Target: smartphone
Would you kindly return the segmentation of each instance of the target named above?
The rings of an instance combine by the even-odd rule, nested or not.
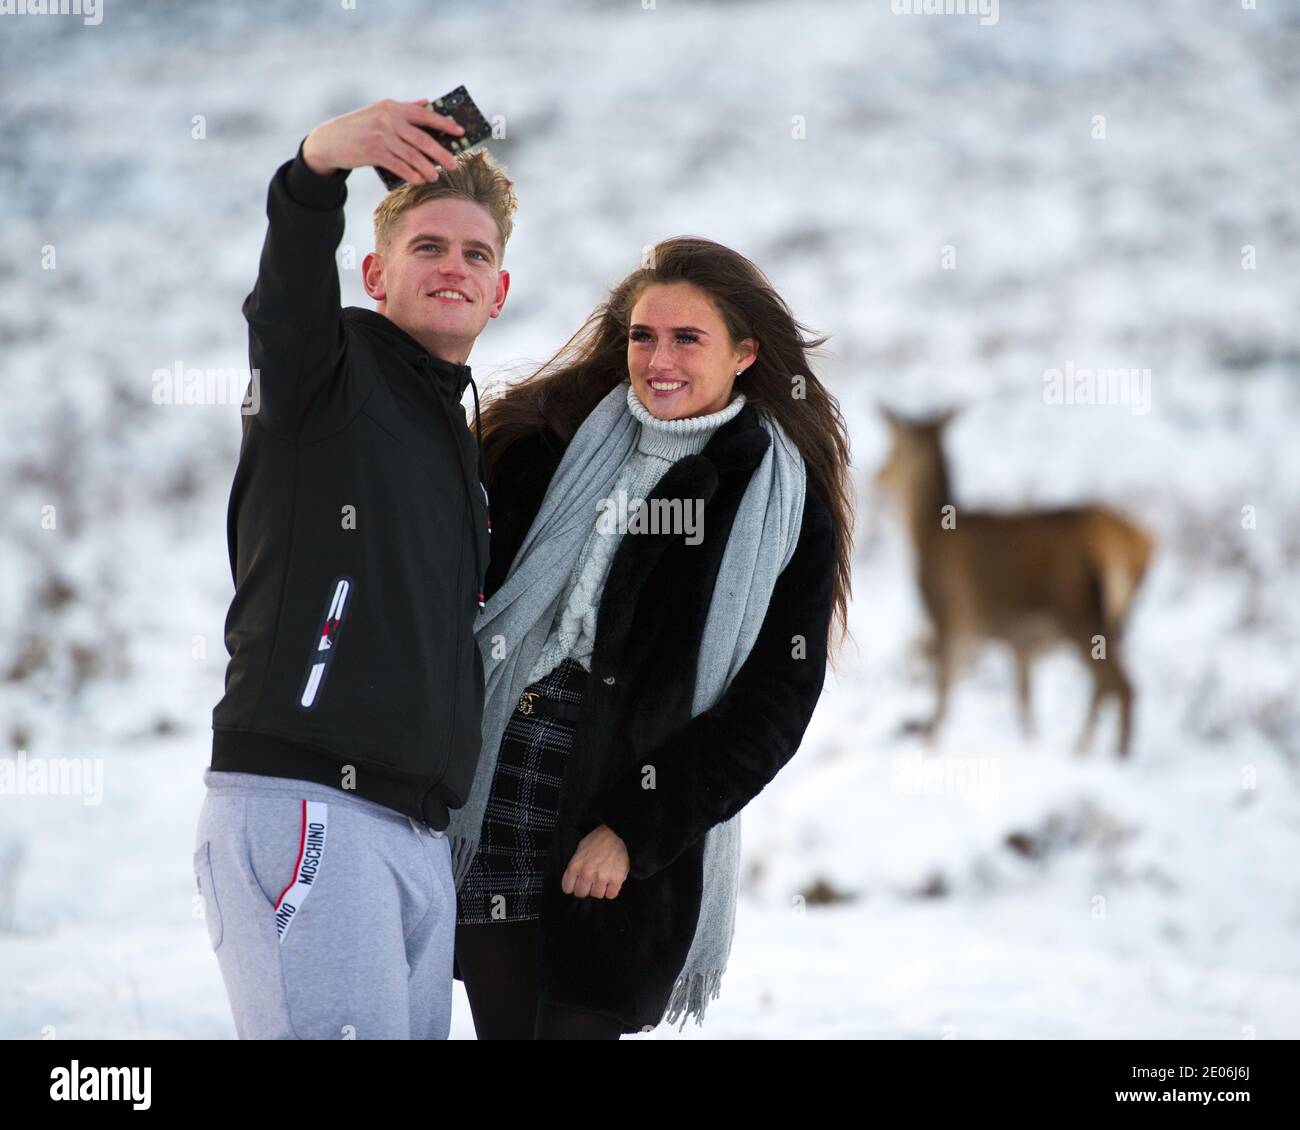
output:
[[[430,102],[430,107],[433,111],[453,119],[464,128],[465,134],[457,136],[426,126],[417,127],[433,137],[443,146],[455,154],[468,150],[491,136],[491,128],[464,86],[461,85],[442,97]],[[405,183],[404,178],[376,165],[375,170],[390,192]]]

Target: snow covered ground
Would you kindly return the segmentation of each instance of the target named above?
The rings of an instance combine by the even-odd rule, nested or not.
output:
[[[246,365],[241,303],[255,276],[267,179],[315,122],[382,97],[434,96],[462,82],[508,132],[495,144],[521,194],[509,304],[470,357],[477,377],[549,356],[654,240],[683,232],[719,239],[758,261],[804,322],[833,336],[820,371],[849,418],[860,499],[850,643],[797,757],[745,814],[746,887],[730,969],[705,1023],[685,1038],[1300,1037],[1300,647],[1300,389],[1299,16],[1293,7],[1162,0],[1071,5],[1005,0],[990,27],[973,17],[893,15],[889,2],[566,4],[171,5],[109,1],[98,27],[67,17],[5,17],[0,24],[0,369],[6,410],[0,418],[0,756],[84,760],[103,776],[100,795],[0,796],[0,1037],[232,1037],[216,962],[193,910],[192,841],[225,656],[220,632],[231,588],[223,519],[240,429],[233,406],[156,406],[150,397],[156,368]],[[1084,672],[1065,654],[1037,671],[1038,741],[1018,738],[1008,659],[990,652],[958,686],[947,730],[924,765],[958,774],[956,787],[918,781],[923,748],[898,725],[928,709],[929,691],[908,650],[922,623],[897,522],[868,485],[886,447],[875,400],[908,409],[963,402],[949,447],[959,498],[980,506],[1104,499],[1147,523],[1160,545],[1132,622],[1129,654],[1140,697],[1132,760],[1117,764],[1106,725],[1091,757],[1069,752],[1087,699]],[[1043,372],[1068,365],[1150,368],[1150,406],[1046,404]],[[365,169],[351,175],[346,244],[360,261],[382,185]],[[452,1036],[473,1038],[467,1002],[457,983]],[[345,302],[368,305],[350,260],[343,263]],[[642,1039],[683,1038],[666,1025]]]

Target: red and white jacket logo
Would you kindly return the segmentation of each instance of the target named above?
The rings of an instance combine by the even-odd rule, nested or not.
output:
[[[298,705],[305,710],[310,710],[316,703],[340,632],[350,597],[352,583],[346,576],[335,580],[331,598],[321,625]]]

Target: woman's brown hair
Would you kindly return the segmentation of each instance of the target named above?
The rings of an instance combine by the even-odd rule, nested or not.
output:
[[[620,282],[565,345],[531,376],[509,386],[486,403],[480,416],[486,469],[490,481],[500,454],[520,436],[547,429],[565,446],[595,406],[616,386],[627,379],[627,342],[632,310],[645,287],[658,283],[689,282],[705,291],[721,315],[734,345],[749,337],[758,343],[757,359],[736,379],[735,390],[744,392],[748,403],[778,422],[802,454],[810,483],[830,509],[836,534],[833,610],[828,650],[833,668],[837,624],[840,643],[847,637],[847,604],[851,591],[851,560],[854,508],[850,486],[848,433],[837,402],[814,375],[807,355],[827,342],[799,323],[761,270],[745,257],[713,241],[695,237],[677,237],[655,244],[644,265]]]

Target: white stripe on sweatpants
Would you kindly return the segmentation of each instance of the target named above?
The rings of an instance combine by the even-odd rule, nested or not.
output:
[[[302,820],[298,856],[293,879],[281,894],[274,909],[278,940],[283,943],[288,930],[316,880],[322,863],[326,836],[328,806],[326,802],[303,799],[302,804]]]

